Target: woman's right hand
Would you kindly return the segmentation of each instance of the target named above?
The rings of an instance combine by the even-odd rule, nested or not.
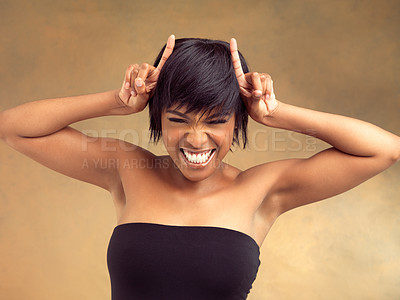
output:
[[[145,109],[151,94],[155,87],[161,70],[166,61],[172,53],[175,43],[175,36],[171,35],[168,39],[167,44],[157,68],[144,62],[140,67],[138,64],[134,64],[128,67],[126,71],[122,87],[118,94],[119,100],[125,107],[127,114],[139,112]]]

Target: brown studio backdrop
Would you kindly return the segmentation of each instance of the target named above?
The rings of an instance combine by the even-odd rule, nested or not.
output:
[[[0,3],[0,110],[6,109],[31,100],[97,92],[120,87],[126,66],[132,63],[152,62],[169,34],[174,33],[178,37],[203,37],[227,40],[235,36],[252,69],[272,74],[278,99],[292,104],[367,120],[399,135],[400,89],[399,75],[400,67],[400,1],[162,1],[4,1]],[[395,166],[351,191],[322,202],[296,209],[280,217],[261,248],[261,266],[249,299],[398,299],[400,295],[400,240],[400,199],[399,193],[400,165]],[[110,287],[106,264],[106,249],[115,221],[113,205],[108,194],[96,187],[65,177],[43,167],[0,143],[0,294],[2,299],[14,300],[81,299],[110,299]],[[250,122],[250,148],[228,155],[227,162],[244,169],[267,161],[292,157],[307,157],[328,146],[311,138],[278,130],[272,130]],[[165,152],[161,145],[155,146],[148,143],[148,110],[135,116],[99,118],[78,123],[74,127],[88,132],[123,138],[135,142],[160,154]]]

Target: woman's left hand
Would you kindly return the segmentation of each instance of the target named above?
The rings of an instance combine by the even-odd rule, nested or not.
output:
[[[278,109],[278,102],[275,97],[273,89],[273,82],[270,75],[265,73],[251,72],[244,74],[241,64],[237,48],[237,44],[236,40],[232,38],[230,42],[230,47],[233,65],[240,89],[242,99],[251,118],[261,123],[264,118],[273,114]]]

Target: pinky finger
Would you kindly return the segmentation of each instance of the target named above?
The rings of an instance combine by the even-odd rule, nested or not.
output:
[[[274,95],[273,86],[273,80],[270,78],[266,78],[266,89],[267,99],[273,96]]]
[[[130,65],[127,69],[125,75],[125,79],[123,85],[123,86],[125,89],[129,89],[130,85],[130,76],[132,71],[135,67],[135,65]]]
[[[263,73],[260,77],[261,83],[263,94],[264,96],[267,92],[268,94],[267,85],[267,80],[264,74]]]

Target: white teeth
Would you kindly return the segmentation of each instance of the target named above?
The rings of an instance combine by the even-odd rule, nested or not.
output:
[[[188,152],[184,149],[182,149],[184,154],[188,161],[193,162],[191,163],[196,163],[200,164],[204,163],[209,159],[212,152],[212,150],[198,154],[190,153]]]

